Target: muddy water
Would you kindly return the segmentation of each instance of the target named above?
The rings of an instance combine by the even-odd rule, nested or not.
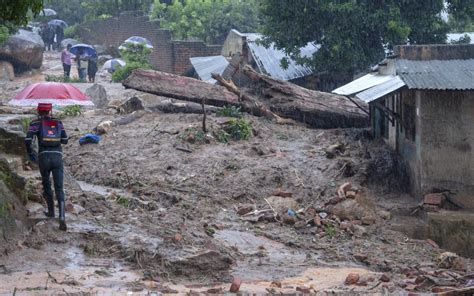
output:
[[[277,277],[288,277],[297,275],[306,268],[316,263],[314,258],[310,254],[291,249],[282,244],[260,236],[257,236],[249,232],[245,232],[229,230],[223,230],[217,232],[214,237],[224,245],[232,248],[236,248],[242,256],[237,261],[237,263],[232,272],[233,275],[238,276],[245,280],[259,279],[262,280],[271,280]]]

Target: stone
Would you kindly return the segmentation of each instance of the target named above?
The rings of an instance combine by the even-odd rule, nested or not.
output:
[[[335,215],[341,219],[342,220],[353,220],[360,219],[363,217],[367,216],[366,211],[363,206],[360,205],[356,200],[352,199],[346,199],[341,202],[335,205],[330,208],[330,213]]]
[[[288,208],[289,209],[295,209],[299,208],[298,203],[292,198],[287,198],[279,196],[271,196],[266,199],[268,202],[276,212],[280,214],[285,213],[287,213]]]
[[[343,184],[339,187],[339,191],[340,190],[346,194],[347,192],[351,190],[352,186],[350,182],[347,182]]]
[[[456,254],[451,252],[445,252],[441,254],[440,254],[437,259],[437,263],[439,268],[451,269],[460,270],[465,270],[466,268],[465,264],[463,259]]]
[[[174,235],[173,240],[175,243],[180,242],[181,242],[183,238],[181,234],[178,233]]]
[[[361,219],[362,225],[371,225],[375,224],[375,220],[376,221],[374,217],[372,216],[366,216]]]
[[[378,279],[382,282],[388,282],[390,281],[390,277],[386,274],[382,274],[382,276]]]
[[[293,216],[287,215],[289,214],[284,214],[282,217],[282,219],[283,223],[291,225],[294,225],[296,222],[296,218]]]
[[[360,253],[356,253],[353,255],[355,259],[361,262],[366,262],[368,258],[368,255],[366,254]]]
[[[358,273],[349,273],[347,277],[346,278],[344,283],[347,285],[354,285],[358,282],[360,277]]]
[[[15,77],[13,65],[10,63],[6,61],[0,61],[0,81],[13,81]]]
[[[137,97],[131,97],[123,103],[118,107],[119,113],[123,114],[127,114],[140,110],[144,110],[144,108],[143,101]]]
[[[115,125],[116,124],[112,121],[108,120],[100,122],[94,129],[94,131],[97,135],[101,135],[106,133],[110,131]]]
[[[80,43],[76,40],[71,38],[66,38],[61,41],[61,48],[66,48],[68,44],[72,44],[70,45],[73,46]]]
[[[318,227],[322,225],[321,222],[321,217],[318,215],[316,215],[313,220],[315,225],[318,226]]]
[[[35,68],[40,68],[42,64],[43,58],[44,42],[38,34],[25,30],[21,29],[14,35],[10,36],[8,40],[0,47],[0,60],[4,60],[10,62],[13,66],[16,72],[23,72]]]
[[[346,230],[350,229],[351,225],[351,223],[346,221],[342,222],[341,222],[339,226],[341,230]]]
[[[336,196],[332,198],[325,204],[334,205],[335,205],[339,203],[345,199],[346,198],[342,198],[338,196]]]
[[[92,86],[86,89],[85,94],[91,99],[94,104],[96,108],[100,108],[100,109],[108,107],[109,102],[106,90],[102,85],[95,83]]]
[[[389,220],[391,217],[391,213],[389,211],[381,210],[380,212],[379,210],[379,215],[382,219],[387,220]]]
[[[249,213],[253,211],[254,211],[255,207],[253,205],[249,204],[247,204],[240,206],[237,210],[237,214],[240,215],[244,215]]]
[[[311,288],[304,286],[298,286],[297,288],[296,286],[296,291],[299,292],[303,293],[304,294],[310,294],[311,292]]]
[[[358,236],[362,236],[368,233],[365,227],[360,225],[354,224],[351,225],[351,230],[354,234],[354,235]]]
[[[347,191],[346,194],[346,198],[350,198],[352,199],[356,198],[356,192],[351,190],[349,191]]]
[[[110,55],[99,55],[98,58],[98,64],[101,65],[102,65],[107,61],[111,59],[112,59],[114,58]]]
[[[25,133],[21,131],[17,131],[10,128],[11,127],[0,127],[0,139],[2,139],[0,142],[0,151],[11,154],[19,155],[20,156],[24,156],[25,152],[25,145],[24,143]]]
[[[234,277],[234,278],[232,282],[231,286],[229,290],[232,293],[237,293],[239,290],[242,283],[242,280],[238,277]]]
[[[67,212],[73,212],[74,208],[73,204],[69,201],[66,201],[65,206],[66,213]]]
[[[423,203],[426,205],[432,205],[436,206],[441,207],[445,199],[444,194],[442,193],[429,193],[431,194],[426,194],[424,197]]]

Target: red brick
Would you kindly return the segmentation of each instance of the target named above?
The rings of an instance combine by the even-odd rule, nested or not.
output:
[[[444,195],[441,193],[429,193],[431,194],[426,194],[424,197],[424,204],[430,205],[441,206],[444,201]]]
[[[235,277],[233,280],[233,281],[229,290],[229,291],[233,293],[237,293],[239,290],[242,283],[242,281],[239,277]]]
[[[358,273],[349,273],[347,277],[346,278],[344,283],[347,285],[354,285],[358,282],[360,277]]]

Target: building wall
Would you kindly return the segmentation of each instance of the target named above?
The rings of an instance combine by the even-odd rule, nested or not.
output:
[[[236,30],[232,29],[229,33],[226,39],[222,48],[221,55],[230,58],[238,54],[243,55],[243,50],[246,39],[241,33]]]
[[[456,199],[467,207],[474,209],[474,92],[464,91],[417,91],[417,107],[419,114],[419,133],[420,140],[419,153],[420,181],[419,188],[422,193],[427,193],[437,189],[450,190],[456,194]]]
[[[136,12],[124,12],[119,17],[93,21],[79,27],[78,34],[82,42],[95,45],[97,44],[109,47],[118,47],[123,41],[132,36],[141,36],[150,40],[154,48],[150,56],[150,62],[156,70],[177,74],[184,74],[187,70],[191,68],[190,57],[215,55],[220,54],[222,46],[207,46],[203,41],[176,41],[172,40],[172,35],[170,31],[166,29],[160,29],[159,22],[149,20],[147,16],[143,16]]]

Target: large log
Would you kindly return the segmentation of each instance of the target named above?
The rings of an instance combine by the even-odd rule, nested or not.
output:
[[[249,88],[239,89],[227,86],[231,91],[222,86],[209,84],[205,82],[191,78],[179,76],[167,73],[149,70],[135,70],[122,84],[127,88],[131,88],[158,95],[201,104],[205,98],[206,104],[221,107],[226,105],[241,106],[244,111],[257,116],[264,116],[280,123],[288,123],[288,120],[280,117],[290,118],[310,125],[317,128],[364,127],[368,125],[368,116],[346,98],[340,96],[309,90],[290,83],[273,79],[257,73],[249,68],[244,68],[246,74],[253,83]]]

